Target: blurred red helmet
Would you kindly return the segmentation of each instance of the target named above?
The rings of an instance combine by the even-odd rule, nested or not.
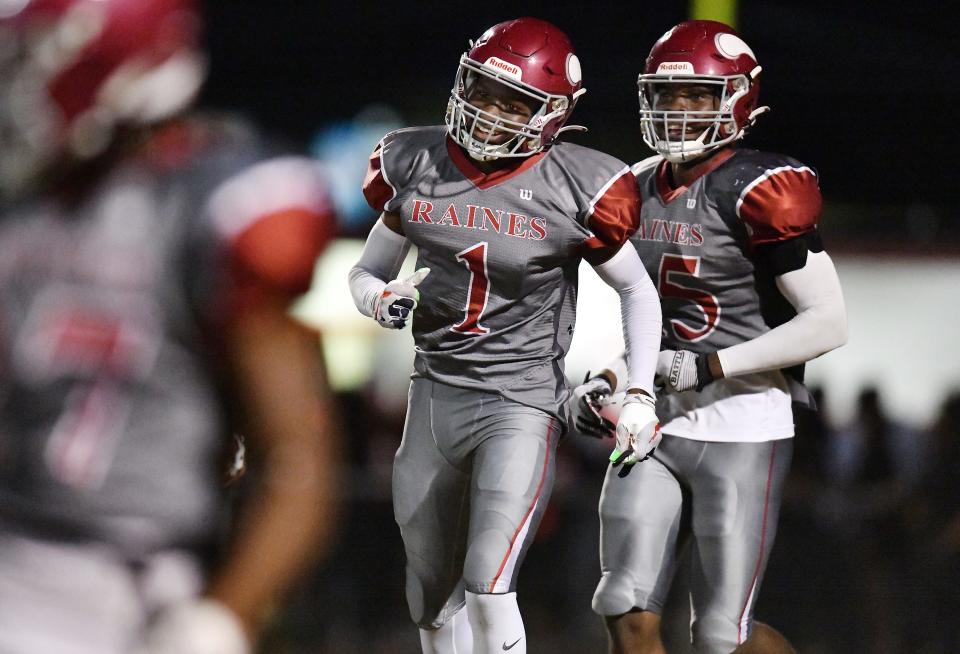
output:
[[[758,107],[760,67],[752,50],[731,27],[716,21],[694,20],[681,23],[664,34],[654,45],[638,80],[643,134],[646,144],[672,162],[688,161],[743,137],[761,113],[768,111],[769,107]],[[695,84],[714,89],[719,102],[716,111],[661,110],[657,106],[657,95],[670,85],[686,85]],[[695,127],[701,134],[694,140],[684,139],[688,127]],[[679,136],[671,139],[671,131]]]
[[[0,0],[0,193],[12,193],[26,186],[56,158],[70,156],[82,159],[97,155],[110,143],[116,126],[154,123],[180,111],[193,100],[205,76],[205,60],[200,51],[200,17],[193,0]]]
[[[567,36],[553,24],[534,18],[525,17],[498,24],[488,29],[461,58],[448,106],[446,121],[449,134],[475,159],[488,160],[506,157],[526,157],[543,150],[552,144],[572,112],[577,100],[583,93],[580,63]],[[525,123],[508,120],[470,105],[466,98],[481,75],[517,91],[532,100],[533,116]],[[496,144],[474,138],[474,129],[478,125],[489,133],[504,132],[514,135],[506,143]]]

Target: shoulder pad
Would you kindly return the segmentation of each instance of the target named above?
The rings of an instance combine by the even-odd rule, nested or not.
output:
[[[643,172],[657,166],[664,158],[660,155],[654,155],[639,161],[631,166],[631,170],[636,177]]]

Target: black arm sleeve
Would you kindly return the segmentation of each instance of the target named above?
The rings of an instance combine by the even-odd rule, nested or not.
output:
[[[755,248],[754,258],[758,264],[775,277],[803,268],[806,264],[807,252],[820,252],[824,250],[819,231],[814,229],[796,237],[781,241],[760,245]]]

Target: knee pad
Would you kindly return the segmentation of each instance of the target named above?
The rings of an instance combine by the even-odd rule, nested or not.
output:
[[[691,625],[691,632],[693,651],[697,654],[728,654],[736,649],[740,643],[738,624],[718,616],[696,616]]]
[[[417,574],[413,567],[408,564],[406,571],[406,597],[411,618],[418,626],[424,629],[436,629],[442,626],[464,606],[465,600],[463,581],[458,582],[452,590],[443,587],[439,584],[426,582]]]
[[[635,607],[660,613],[662,606],[654,606],[649,600],[649,593],[640,592],[635,586],[635,580],[623,572],[608,571],[603,573],[592,600],[592,608],[594,612],[602,616],[614,616],[626,613]]]
[[[515,590],[512,586],[512,578],[519,566],[522,543],[516,541],[511,548],[511,540],[503,531],[496,529],[488,529],[475,537],[471,543],[464,562],[463,575],[467,590],[476,594],[510,592]]]

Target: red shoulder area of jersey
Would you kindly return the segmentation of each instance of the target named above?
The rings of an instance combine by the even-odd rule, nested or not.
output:
[[[447,135],[445,142],[448,154],[451,160],[464,176],[479,189],[484,190],[506,181],[529,169],[546,156],[546,152],[539,152],[528,157],[513,161],[507,160],[509,162],[504,167],[491,172],[486,172],[478,168],[464,152],[462,148]]]
[[[747,226],[751,244],[756,245],[786,240],[814,230],[822,210],[822,199],[816,175],[808,166],[783,165],[766,170],[743,189],[735,205],[736,214]]]
[[[636,179],[629,167],[625,166],[601,188],[591,201],[585,220],[585,226],[594,234],[582,244],[583,257],[592,264],[596,265],[605,261],[619,250],[620,248],[639,227],[642,202]]]
[[[380,141],[369,158],[367,172],[363,184],[362,191],[369,205],[376,211],[384,211],[388,202],[396,196],[396,190],[388,180],[383,170],[382,156],[384,148],[384,141]]]
[[[334,234],[335,221],[332,215],[320,213],[308,208],[295,207],[273,212],[259,218],[234,238],[230,245],[231,294],[229,312],[232,317],[236,317],[269,296],[293,298],[306,292],[310,287],[316,261]]]

